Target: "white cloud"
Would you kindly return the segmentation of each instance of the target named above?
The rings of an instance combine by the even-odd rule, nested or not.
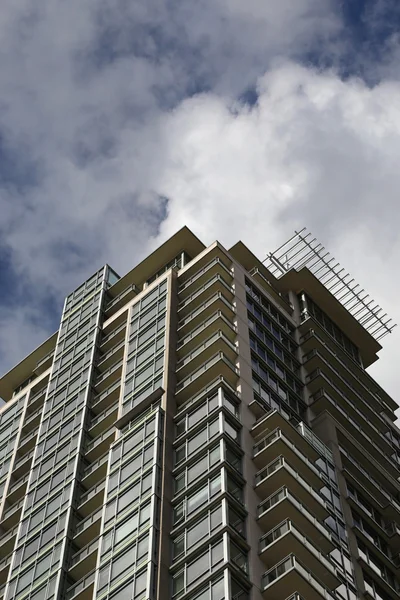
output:
[[[372,89],[356,79],[341,80],[335,72],[319,72],[298,64],[299,57],[316,52],[329,56],[340,54],[342,23],[331,0],[261,1],[202,0],[193,4],[174,1],[167,7],[159,2],[70,0],[66,2],[16,0],[4,0],[0,20],[0,154],[6,154],[11,165],[6,177],[0,170],[1,243],[11,252],[12,265],[33,295],[25,300],[28,307],[34,296],[39,307],[48,293],[58,299],[106,261],[122,272],[185,223],[208,243],[218,237],[226,246],[242,238],[260,257],[286,239],[295,227],[307,225],[399,322],[396,295],[400,290],[393,275],[400,253],[397,231],[399,176],[396,161],[400,148],[400,86],[394,81],[381,82]],[[10,309],[0,332],[0,343],[5,344],[15,331],[15,348],[0,360],[7,367],[42,338],[30,314]],[[397,334],[393,334],[385,360],[376,372],[394,393],[399,380],[393,367]],[[237,96],[256,83],[260,101],[252,108],[236,103]],[[164,214],[160,196],[169,198],[166,218],[159,227]],[[210,91],[184,99],[199,88]]]
[[[170,198],[168,217],[161,228],[163,237],[171,235],[178,225],[186,224],[208,242],[217,237],[227,245],[234,243],[239,235],[260,257],[282,243],[295,228],[305,225],[330,248],[332,252],[372,296],[399,322],[400,317],[397,299],[400,289],[395,273],[400,256],[400,239],[397,229],[400,213],[398,194],[400,179],[396,158],[400,151],[400,83],[383,83],[371,89],[359,80],[341,81],[334,72],[318,72],[289,62],[278,66],[259,80],[259,103],[252,109],[236,106],[234,111],[226,99],[208,95],[186,100],[165,123],[165,135],[171,141],[159,178],[158,189]],[[397,332],[383,342],[392,349],[391,360],[387,353],[373,370],[395,396],[399,382],[397,370],[393,368],[399,336]]]

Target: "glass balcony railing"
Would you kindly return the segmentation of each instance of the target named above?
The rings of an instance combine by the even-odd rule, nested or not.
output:
[[[109,451],[105,452],[101,457],[91,464],[87,466],[84,470],[82,474],[82,480],[88,476],[101,466],[108,463]]]
[[[108,312],[127,296],[132,293],[136,295],[140,292],[139,288],[134,284],[131,284],[128,286],[116,296],[113,298],[109,300],[105,307],[105,312],[107,313]]]
[[[291,554],[277,565],[265,573],[262,577],[261,587],[262,591],[266,591],[271,586],[280,578],[288,574],[290,571],[295,570],[303,579],[309,585],[325,600],[337,600],[324,585],[297,559],[295,555]]]
[[[176,368],[177,371],[198,356],[205,350],[219,340],[224,341],[227,346],[235,353],[237,352],[236,346],[224,335],[222,331],[219,330],[204,342],[198,346],[177,363]]]
[[[113,330],[108,334],[103,337],[100,344],[100,348],[102,348],[102,346],[107,344],[110,340],[121,332],[125,329],[127,325],[125,321],[115,329]]]
[[[326,503],[314,488],[290,466],[283,456],[279,456],[278,458],[272,461],[265,467],[255,474],[255,482],[256,486],[260,484],[274,473],[280,469],[285,469],[315,501],[324,508],[326,508]]]
[[[220,361],[224,362],[225,364],[229,366],[236,375],[239,375],[239,372],[236,366],[227,358],[223,352],[218,352],[211,358],[203,364],[200,368],[196,370],[188,376],[176,386],[176,392],[178,393],[201,376],[201,375],[209,370],[209,369]]]
[[[282,439],[285,443],[304,463],[319,479],[320,477],[320,472],[318,468],[309,460],[307,456],[296,447],[287,437],[280,428],[276,428],[276,429],[256,443],[253,447],[253,456],[255,457],[261,452],[272,444],[279,439]]]
[[[362,474],[388,501],[388,503],[395,508],[400,515],[400,505],[392,495],[373,477],[371,476],[370,472],[365,469],[365,467],[352,456],[349,453],[343,446],[340,446],[340,451]]]
[[[321,563],[325,569],[329,570],[336,577],[336,570],[332,563],[317,549],[312,541],[306,536],[288,519],[286,520],[261,537],[259,544],[259,552],[261,553],[275,542],[286,535],[291,534]]]
[[[229,294],[234,295],[234,288],[228,284],[226,282],[220,274],[216,274],[208,281],[190,295],[178,305],[178,311],[180,311],[189,305],[197,298],[200,296],[215,284],[221,284]]]
[[[198,316],[200,315],[208,308],[218,301],[222,302],[233,314],[235,312],[235,308],[225,297],[221,292],[217,292],[217,293],[200,305],[192,312],[178,322],[178,329],[183,327],[192,321]]]
[[[88,544],[78,552],[74,554],[71,558],[70,568],[74,567],[75,565],[97,550],[99,546],[99,539],[97,538],[92,542]]]
[[[112,356],[124,347],[125,343],[125,340],[121,340],[123,341],[120,341],[104,354],[101,356],[97,364],[98,369],[99,368]]]
[[[211,317],[206,320],[193,330],[186,336],[179,340],[177,344],[177,349],[179,350],[189,342],[197,337],[200,333],[206,329],[216,321],[220,318],[232,331],[232,332],[236,333],[236,329],[234,325],[226,318],[222,312],[218,310]]]
[[[69,588],[67,589],[65,597],[66,600],[72,600],[81,592],[85,589],[94,584],[95,579],[96,571],[92,571],[92,572],[84,577],[79,581]]]
[[[193,275],[187,280],[179,286],[179,294],[185,290],[199,279],[208,272],[215,266],[222,269],[229,277],[233,277],[232,271],[226,267],[219,257],[216,257]]]
[[[282,488],[260,503],[257,507],[257,517],[259,517],[269,510],[285,500],[287,500],[298,510],[300,515],[306,518],[313,527],[318,530],[319,534],[329,541],[333,539],[331,534],[323,524],[309,511],[307,507],[298,500],[286,487],[282,487]]]
[[[103,506],[101,508],[96,510],[92,513],[86,518],[78,523],[76,527],[75,533],[75,537],[77,536],[94,523],[100,520],[102,515],[103,510]]]
[[[117,430],[115,427],[112,427],[107,430],[92,440],[88,441],[86,445],[86,453],[88,453],[101,443],[103,441],[116,434]]]

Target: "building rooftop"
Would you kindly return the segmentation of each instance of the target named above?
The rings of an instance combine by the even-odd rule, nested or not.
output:
[[[292,309],[287,298],[287,293],[291,291],[298,293],[304,291],[311,296],[314,300],[346,334],[359,349],[365,368],[377,360],[377,352],[382,348],[378,340],[394,328],[386,318],[378,316],[376,307],[369,308],[370,320],[366,321],[366,314],[370,303],[356,285],[349,281],[332,263],[333,259],[327,260],[327,253],[322,253],[323,248],[306,234],[304,229],[300,231],[275,252],[268,255],[267,266],[259,259],[240,241],[229,249],[229,254],[251,274],[256,270],[270,287],[270,292],[290,313]],[[183,251],[193,259],[207,247],[185,226],[125,275],[120,278],[109,290],[114,298],[131,286],[141,289],[148,278]],[[0,397],[7,401],[11,398],[15,389],[35,372],[55,348],[57,337],[57,331],[8,372],[0,378]],[[361,298],[360,303],[365,310],[359,313],[359,319],[355,313],[361,308],[342,302],[346,295],[339,298],[346,291],[350,294],[356,294]],[[338,276],[346,290],[342,290],[339,285],[334,286],[332,281],[328,283],[326,276],[329,269],[333,276]]]

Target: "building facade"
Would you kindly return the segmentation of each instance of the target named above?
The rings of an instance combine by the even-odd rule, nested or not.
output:
[[[397,600],[400,590],[400,430],[394,425],[396,404],[366,372],[381,347],[377,339],[391,328],[341,274],[341,290],[355,302],[347,304],[317,272],[334,277],[336,272],[314,246],[313,265],[303,259],[310,249],[302,235],[279,255],[271,255],[267,267],[240,242],[227,251],[218,241],[207,248],[185,227],[122,278],[106,265],[66,298],[58,331],[0,379],[0,396],[6,401],[0,410],[0,600],[354,600],[358,599]],[[305,251],[298,262],[298,245]]]

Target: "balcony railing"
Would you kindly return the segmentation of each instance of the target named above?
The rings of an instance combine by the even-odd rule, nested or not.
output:
[[[219,257],[216,257],[199,270],[185,282],[179,286],[179,293],[183,292],[187,288],[194,283],[216,265],[220,268],[224,270],[230,277],[234,277],[232,271],[226,267]]]
[[[285,469],[301,487],[304,490],[314,499],[317,504],[327,512],[325,501],[323,499],[313,487],[290,466],[283,456],[279,456],[279,457],[270,462],[268,465],[256,473],[255,478],[255,482],[256,486],[262,483],[262,482],[280,469]]]
[[[90,586],[94,583],[96,571],[92,571],[92,572],[84,577],[79,581],[69,588],[67,589],[65,597],[66,600],[71,600],[75,597],[82,591]]]
[[[322,599],[327,600],[335,600],[335,598],[325,586],[320,582],[315,577],[292,553],[290,555],[265,573],[262,577],[261,587],[262,591],[266,591],[268,587],[274,584],[279,578],[283,577],[292,570],[295,570],[314,590],[318,592]]]
[[[115,329],[113,330],[108,334],[103,337],[101,341],[100,348],[104,345],[119,333],[123,330],[126,329],[127,324],[125,321]]]
[[[109,453],[108,449],[107,452],[102,455],[101,457],[91,464],[87,466],[84,470],[82,474],[82,480],[92,473],[98,468],[108,462]]]
[[[178,311],[180,311],[194,301],[198,297],[208,290],[212,286],[217,283],[221,284],[229,294],[234,295],[234,288],[227,283],[220,274],[216,274],[208,281],[190,295],[178,305]]]
[[[380,407],[382,401],[379,395],[370,388],[364,381],[364,379],[372,379],[370,375],[365,371],[362,368],[353,358],[349,357],[353,364],[363,375],[363,377],[358,376],[354,370],[349,368],[336,352],[329,346],[315,330],[309,330],[305,335],[300,338],[300,344],[314,337],[335,359],[346,371],[349,375],[358,381],[360,385],[371,395]]]
[[[288,519],[286,520],[275,527],[261,538],[259,544],[259,552],[261,553],[276,541],[288,534],[292,534],[300,543],[304,547],[323,565],[323,567],[329,571],[336,579],[336,570],[332,563],[317,549],[312,541],[306,536]]]
[[[343,446],[340,446],[340,451],[362,474],[368,481],[372,483],[377,490],[388,500],[388,504],[392,506],[397,510],[400,516],[400,505],[392,495],[373,477],[371,476],[370,472],[365,469],[364,466],[351,456]]]
[[[232,352],[236,353],[237,349],[235,345],[224,335],[222,331],[219,330],[204,342],[198,346],[177,363],[176,368],[177,371],[192,360],[199,355],[206,349],[212,345],[219,340],[223,340],[232,351]]]
[[[103,391],[93,396],[91,406],[92,410],[94,408],[101,403],[101,401],[105,399],[111,393],[119,388],[121,384],[121,380],[118,380],[112,384],[107,388]]]
[[[78,523],[76,527],[75,533],[75,537],[90,526],[101,518],[103,510],[103,506],[102,508],[96,510],[92,513],[86,518]]]
[[[74,554],[71,558],[70,569],[74,566],[79,562],[88,556],[93,552],[98,550],[99,544],[99,540],[98,538],[92,542],[88,544],[78,552]]]
[[[287,438],[280,428],[277,428],[271,432],[271,433],[264,437],[253,446],[253,457],[255,457],[261,452],[272,444],[279,439],[282,439],[285,443],[305,464],[319,479],[320,477],[320,472],[316,466],[310,461],[306,455],[297,448],[293,442]]]
[[[112,427],[107,430],[92,440],[88,441],[86,445],[86,453],[88,453],[97,446],[103,441],[116,433],[117,429],[114,427]]]
[[[178,350],[182,348],[187,343],[192,340],[216,321],[220,318],[232,331],[232,332],[236,333],[236,329],[234,325],[223,315],[222,311],[218,310],[218,311],[200,325],[193,330],[185,337],[178,341],[177,346]]]
[[[28,453],[24,455],[14,464],[13,471],[17,470],[21,466],[26,462],[33,457],[35,450],[35,448]]]
[[[46,393],[47,389],[47,383],[46,386],[43,387],[32,396],[30,396],[29,400],[29,404],[31,404],[37,400],[40,397]]]
[[[80,506],[81,506],[86,502],[105,489],[105,481],[102,481],[91,488],[81,496],[78,507],[78,511]]]
[[[198,369],[192,373],[176,386],[176,391],[177,393],[194,381],[214,365],[221,361],[221,360],[225,363],[239,376],[239,372],[236,366],[227,358],[223,352],[218,352]]]
[[[287,487],[283,487],[260,503],[257,507],[257,516],[258,518],[277,505],[287,499],[297,510],[300,516],[305,518],[318,532],[319,539],[322,535],[329,544],[333,544],[333,539],[332,535],[322,523],[308,510],[306,506],[299,501],[288,489]]]
[[[196,317],[201,314],[210,306],[217,301],[220,301],[229,308],[229,310],[233,313],[235,312],[235,308],[225,297],[221,292],[218,292],[212,296],[206,301],[199,306],[192,312],[190,313],[184,318],[178,322],[178,329],[186,325]]]
[[[387,427],[376,409],[371,409],[371,408],[363,397],[353,385],[338,372],[338,370],[333,367],[332,362],[328,362],[318,350],[313,349],[303,357],[303,365],[312,358],[317,357],[326,365],[329,370],[333,372],[338,379],[343,383],[350,392],[352,394],[356,397],[356,401],[360,403],[360,405],[370,410],[371,415],[378,419],[384,426],[386,431]],[[340,389],[335,385],[332,381],[332,385],[337,389]],[[331,382],[331,378],[327,375],[327,379]],[[379,407],[382,408],[380,400]],[[344,394],[342,391],[341,393],[343,396]]]
[[[111,308],[112,308],[116,305],[124,298],[129,294],[132,292],[136,295],[140,292],[139,288],[134,284],[131,284],[128,286],[116,296],[109,301],[106,305],[105,308],[105,313],[109,312]]]
[[[96,379],[94,383],[94,387],[98,386],[101,383],[120,368],[122,367],[123,361],[124,360],[120,359],[112,365],[105,371],[99,375]]]

